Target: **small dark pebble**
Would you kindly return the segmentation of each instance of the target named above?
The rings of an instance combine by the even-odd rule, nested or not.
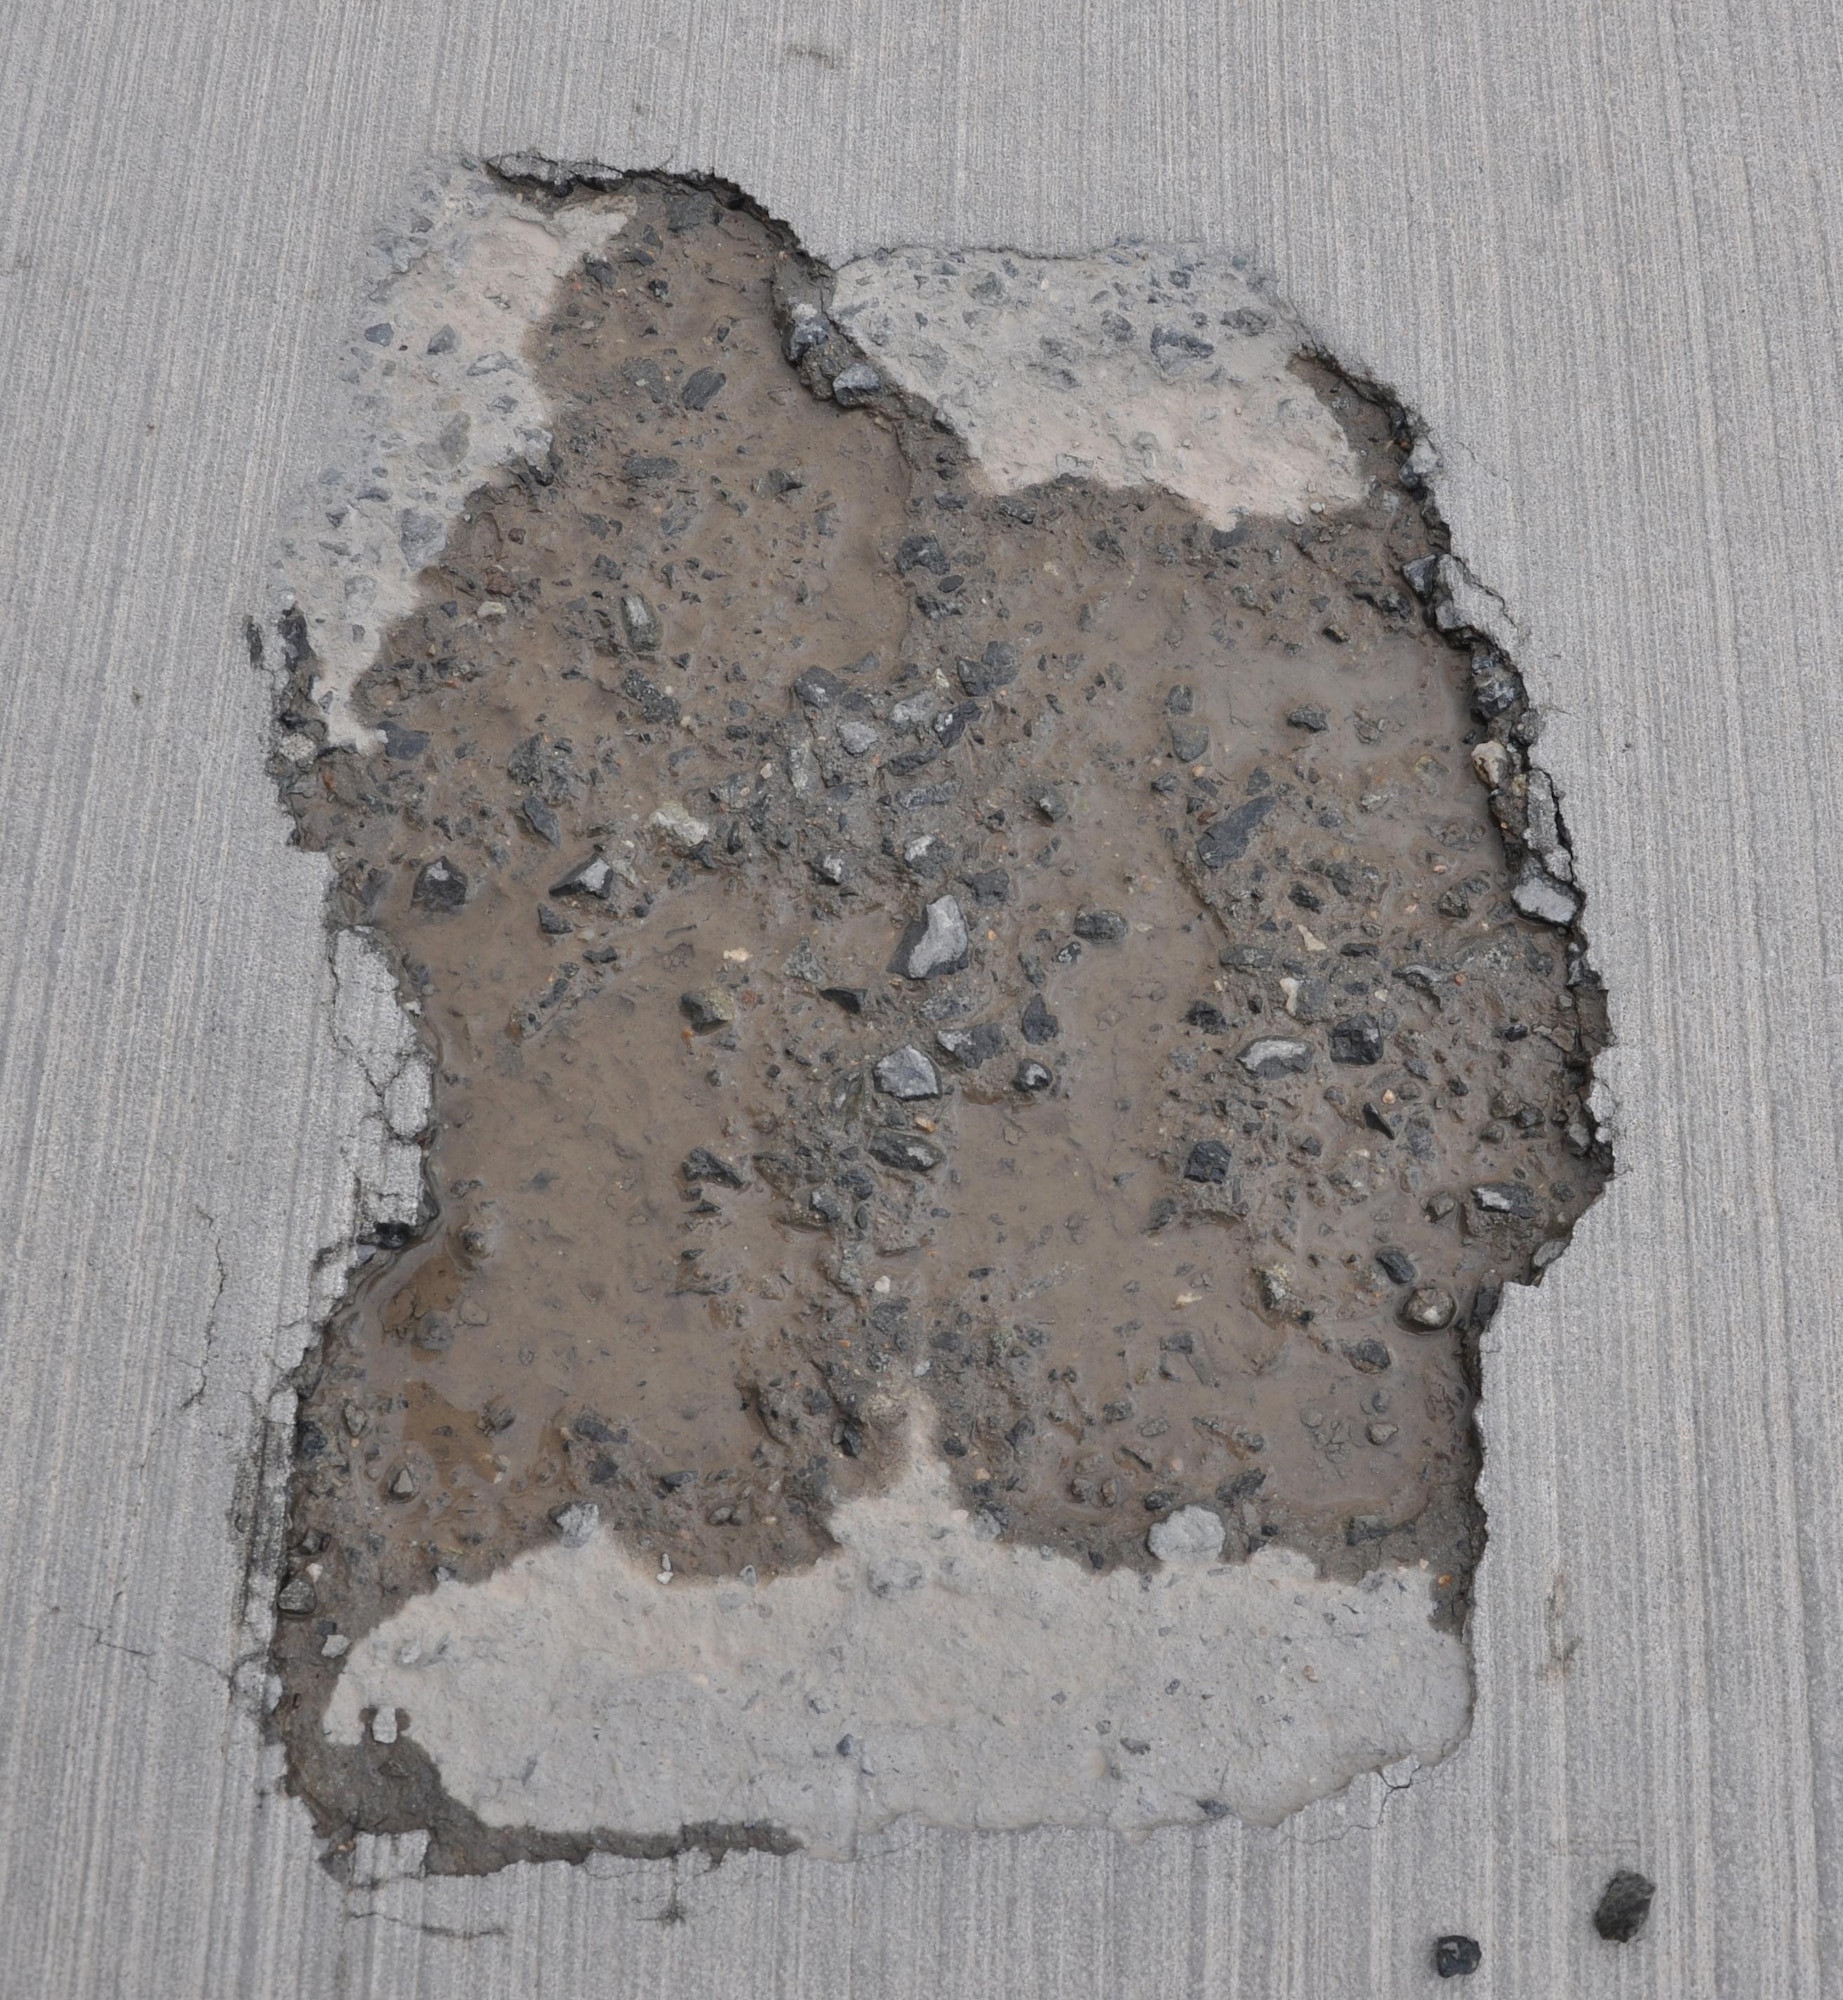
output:
[[[938,575],[947,572],[948,560],[939,542],[933,535],[917,534],[906,537],[898,546],[895,557],[895,564],[899,573],[906,575],[918,567]]]
[[[1381,1061],[1384,1051],[1383,1037],[1380,1025],[1372,1015],[1360,1014],[1335,1022],[1330,1033],[1330,1056],[1334,1062],[1356,1065],[1371,1065]]]
[[[1214,873],[1246,853],[1251,838],[1276,802],[1272,794],[1262,794],[1225,813],[1207,828],[1198,841],[1198,854],[1203,866]]]
[[[557,814],[540,796],[531,793],[521,802],[521,813],[531,831],[552,847],[560,846],[561,830]]]
[[[1413,1261],[1404,1250],[1390,1247],[1377,1251],[1375,1261],[1393,1283],[1411,1286],[1416,1281],[1417,1271]]]
[[[1190,1005],[1184,1017],[1186,1024],[1214,1033],[1223,1031],[1227,1025],[1226,1018],[1219,1007],[1210,1002],[1198,1000]]]
[[[547,904],[539,905],[538,918],[541,931],[546,935],[557,936],[570,934],[575,928],[568,918]]]
[[[1227,1180],[1232,1161],[1232,1154],[1227,1146],[1217,1140],[1206,1140],[1197,1143],[1191,1150],[1183,1170],[1183,1177],[1188,1180],[1208,1184],[1222,1184]]]
[[[312,1615],[317,1607],[317,1594],[313,1582],[303,1574],[289,1579],[280,1589],[276,1602],[278,1611],[284,1616],[305,1617]]]
[[[848,1014],[861,1015],[865,1009],[866,989],[838,986],[820,987],[820,996],[838,1006]]]
[[[745,1177],[738,1167],[706,1148],[698,1147],[690,1152],[682,1164],[681,1170],[685,1179],[691,1183],[712,1182],[735,1189],[742,1189],[746,1184]]]
[[[1363,1108],[1364,1123],[1369,1128],[1391,1139],[1397,1137],[1399,1128],[1397,1121],[1380,1110],[1374,1103],[1366,1102]]]
[[[1383,1341],[1370,1337],[1348,1345],[1344,1351],[1353,1366],[1366,1373],[1380,1373],[1391,1369],[1393,1361],[1392,1353]]]
[[[619,953],[616,947],[601,947],[584,950],[583,959],[590,965],[608,967],[619,963]]]
[[[958,676],[969,698],[985,696],[1016,681],[1018,670],[1016,648],[1006,642],[994,641],[986,646],[980,659],[959,658],[957,662]]]
[[[1286,720],[1290,726],[1321,734],[1328,729],[1328,718],[1326,710],[1322,707],[1310,704],[1302,704],[1289,711]]]
[[[843,685],[835,674],[822,667],[814,667],[800,674],[793,682],[793,691],[802,703],[812,708],[823,708],[832,706],[843,693]]]
[[[1482,1950],[1477,1940],[1461,1934],[1448,1934],[1438,1938],[1435,1945],[1434,1965],[1437,1975],[1443,1979],[1469,1975],[1478,1970],[1482,1961]]]
[[[1030,1093],[1038,1093],[1048,1089],[1053,1082],[1053,1073],[1042,1063],[1033,1059],[1024,1059],[1018,1066],[1013,1080],[1015,1088]]]
[[[1023,1012],[1020,1025],[1024,1041],[1033,1046],[1040,1046],[1058,1038],[1060,1030],[1059,1018],[1051,1013],[1040,993],[1033,993]]]
[[[452,913],[465,905],[469,878],[444,855],[424,865],[418,874],[412,896],[414,903],[431,912]]]
[[[1645,1926],[1656,1890],[1653,1882],[1636,1871],[1620,1870],[1609,1879],[1594,1913],[1594,1927],[1603,1940],[1622,1944],[1634,1941]]]
[[[701,412],[712,402],[725,385],[726,377],[722,372],[709,368],[700,368],[687,379],[681,392],[681,403],[688,410]]]
[[[1123,940],[1129,933],[1129,923],[1122,913],[1110,910],[1083,910],[1076,913],[1073,926],[1076,936],[1092,942],[1104,941],[1115,942]]]

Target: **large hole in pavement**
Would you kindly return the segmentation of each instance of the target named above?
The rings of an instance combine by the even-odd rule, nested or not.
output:
[[[568,277],[524,359],[553,416],[513,470],[472,493],[352,698],[369,749],[324,741],[311,653],[296,658],[284,790],[303,843],[332,859],[338,922],[374,933],[416,1013],[437,1076],[424,1227],[369,1260],[304,1376],[279,1657],[293,1770],[329,1830],[431,1822],[429,1772],[413,1749],[329,1746],[319,1721],[348,1646],[441,1576],[469,1582],[592,1521],[677,1581],[787,1576],[824,1557],[836,1508],[889,1487],[910,1448],[938,1454],[980,1538],[1058,1552],[1089,1574],[1156,1567],[1147,1531],[1200,1506],[1225,1524],[1231,1558],[1280,1544],[1335,1578],[1425,1563],[1439,1616],[1457,1625],[1479,1549],[1473,1353],[1502,1289],[1552,1262],[1609,1168],[1584,1102],[1604,1026],[1551,790],[1527,765],[1537,723],[1508,664],[1428,604],[1445,535],[1423,500],[1402,415],[1314,359],[1291,363],[1291,397],[1349,442],[1351,497],[1267,514],[1200,507],[1155,483],[1106,484],[1079,465],[1006,491],[864,330],[784,231],[720,189],[636,180],[618,190],[624,227]],[[1135,253],[1060,352],[1052,328],[1027,366],[1078,384],[1086,341],[1138,353],[1178,422],[1238,392],[1237,357],[1267,325],[1203,312],[1189,266]],[[996,257],[914,261],[918,299],[988,303],[1030,275]],[[560,1850],[500,1841],[453,1865]]]

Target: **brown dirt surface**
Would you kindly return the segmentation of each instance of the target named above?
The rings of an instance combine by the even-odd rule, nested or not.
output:
[[[278,1648],[306,1743],[325,1692],[324,1636],[359,1633],[438,1573],[485,1575],[579,1501],[684,1575],[788,1570],[825,1550],[830,1506],[887,1480],[911,1396],[926,1394],[961,1497],[995,1532],[1109,1565],[1143,1564],[1149,1523],[1199,1501],[1226,1514],[1234,1547],[1284,1539],[1338,1572],[1424,1555],[1460,1605],[1478,1544],[1471,1346],[1506,1281],[1531,1279],[1596,1195],[1608,1166],[1583,1109],[1602,1004],[1573,939],[1512,907],[1512,861],[1470,751],[1487,735],[1468,652],[1434,629],[1403,571],[1445,540],[1398,474],[1407,439],[1386,407],[1316,364],[1298,370],[1369,455],[1369,498],[1345,514],[1211,529],[1173,498],[1067,482],[996,497],[929,410],[886,391],[844,408],[828,384],[854,353],[840,334],[789,363],[787,301],[823,284],[784,233],[741,205],[638,182],[627,232],[566,284],[529,361],[557,413],[551,459],[475,496],[358,696],[384,747],[327,753],[286,787],[302,841],[334,861],[338,920],[375,929],[438,1066],[427,1230],[373,1257],[303,1380],[292,1560],[314,1565],[314,1615],[284,1621]],[[1518,699],[1488,725],[1518,769],[1534,722]],[[918,940],[946,966],[914,978]]]

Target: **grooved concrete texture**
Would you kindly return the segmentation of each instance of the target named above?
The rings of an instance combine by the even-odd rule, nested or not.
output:
[[[73,0],[11,14],[0,123],[8,206],[0,248],[0,550],[0,863],[9,903],[0,957],[0,1592],[0,1861],[8,1995],[1102,1995],[1388,1996],[1432,1991],[1431,1934],[1472,1931],[1496,1995],[1805,1995],[1843,1987],[1843,1614],[1839,910],[1825,854],[1843,817],[1839,760],[1843,403],[1835,330],[1843,272],[1843,38],[1821,0],[1397,3],[1270,0],[1140,14],[1019,4],[443,5]],[[367,247],[432,151],[521,148],[730,175],[835,258],[889,242],[957,240],[1071,251],[1129,233],[1251,251],[1344,360],[1393,383],[1432,423],[1459,549],[1508,600],[1580,855],[1621,1044],[1608,1065],[1625,1170],[1549,1284],[1507,1306],[1488,1355],[1486,1492],[1494,1533],[1475,1633],[1479,1708],[1467,1747],[1396,1793],[1375,1782],[1264,1834],[899,1836],[863,1862],[598,1863],[424,1882],[409,1842],[367,1847],[350,1891],[321,1873],[297,1809],[266,1790],[240,1592],[268,1397],[312,1310],[313,1258],[378,1160],[363,1079],[334,1041],[316,862],[289,853],[258,754],[266,702],[241,648],[282,496],[309,477]],[[1587,1921],[1606,1875],[1625,1865],[1661,1885],[1644,1938],[1607,1947]]]

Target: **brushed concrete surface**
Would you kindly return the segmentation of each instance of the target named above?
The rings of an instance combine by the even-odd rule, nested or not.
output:
[[[1486,1950],[1474,1994],[1809,1995],[1842,1988],[1843,1617],[1838,901],[1840,542],[1843,38],[1821,0],[1265,1],[1142,12],[1018,4],[690,5],[68,0],[9,12],[0,145],[10,197],[0,240],[0,661],[0,1411],[1,1990],[9,1995],[888,1994],[1367,1996],[1432,1992],[1431,1934],[1466,1929]],[[1573,832],[1621,1042],[1608,1066],[1624,1172],[1542,1292],[1512,1300],[1487,1358],[1489,1554],[1471,1741],[1403,1790],[1376,1780],[1266,1833],[894,1835],[865,1860],[557,1866],[425,1881],[412,1842],[367,1844],[349,1889],[327,1877],[260,1744],[261,1664],[239,1586],[263,1523],[265,1410],[313,1311],[316,1248],[335,1239],[381,1144],[368,1085],[335,1040],[316,863],[289,852],[259,755],[266,708],[243,648],[283,497],[312,476],[335,399],[334,356],[378,238],[433,154],[525,148],[737,178],[834,259],[884,243],[958,241],[1067,252],[1131,233],[1249,252],[1346,361],[1393,383],[1432,423],[1459,549],[1508,603]],[[1606,1874],[1631,1864],[1661,1885],[1649,1931],[1631,1947],[1602,1945],[1586,1920]]]

